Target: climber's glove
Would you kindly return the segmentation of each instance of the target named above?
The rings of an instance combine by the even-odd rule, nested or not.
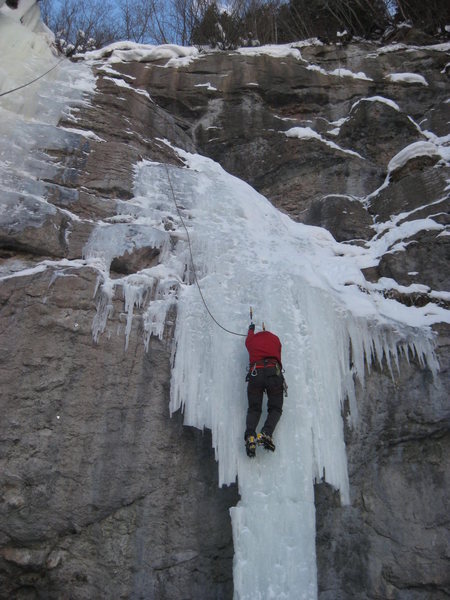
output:
[[[253,323],[251,323],[249,327],[249,332],[250,330],[253,331],[255,330],[255,324]]]

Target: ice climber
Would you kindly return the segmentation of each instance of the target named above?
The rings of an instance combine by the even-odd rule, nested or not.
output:
[[[256,444],[264,446],[268,450],[275,451],[275,446],[271,437],[282,413],[284,385],[284,378],[282,373],[281,350],[282,345],[279,338],[275,334],[264,330],[255,334],[255,325],[251,322],[246,339],[245,344],[249,354],[249,370],[246,380],[248,384],[247,390],[248,402],[245,437],[246,452],[249,457],[255,457]],[[268,413],[260,434],[255,433],[261,416],[264,391],[268,395]]]

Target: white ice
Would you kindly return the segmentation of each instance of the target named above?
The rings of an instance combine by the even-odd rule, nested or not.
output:
[[[63,115],[69,116],[70,110],[86,103],[85,94],[94,91],[95,80],[90,69],[83,65],[75,65],[55,55],[52,45],[53,38],[37,18],[40,14],[38,5],[21,1],[20,5],[25,25],[19,20],[15,11],[2,7],[0,11],[0,91],[3,95],[0,99],[0,190],[2,197],[0,220],[13,230],[25,226],[37,227],[42,224],[45,216],[61,210],[46,202],[46,180],[55,175],[56,169],[45,149],[58,150],[73,144],[74,140],[91,134],[55,127]],[[40,79],[14,92],[8,93],[45,73],[52,67],[56,67]]]
[[[21,38],[25,32],[34,34],[34,38],[38,41],[40,39],[45,40],[47,44],[51,44],[54,40],[54,35],[45,25],[42,21],[39,5],[35,0],[20,0],[16,9],[12,9],[5,5],[3,0],[0,4],[0,21],[9,23],[10,28],[14,23],[22,27],[16,30],[16,37]],[[7,57],[9,55],[1,55]]]
[[[238,481],[241,500],[231,512],[235,550],[234,567],[235,599],[278,598],[311,600],[317,597],[313,481],[323,478],[340,490],[343,503],[350,502],[341,410],[344,400],[348,397],[352,421],[357,415],[354,391],[354,377],[364,378],[365,362],[386,360],[394,374],[401,354],[413,353],[433,370],[437,368],[428,324],[443,317],[442,310],[413,311],[383,297],[377,289],[363,293],[359,286],[365,282],[358,265],[365,251],[338,244],[326,230],[294,223],[248,185],[230,175],[209,159],[179,151],[186,165],[185,169],[142,161],[136,170],[135,200],[121,206],[121,215],[163,230],[168,215],[175,226],[164,260],[165,270],[158,281],[165,292],[145,306],[145,270],[135,279],[133,293],[126,298],[129,315],[135,305],[142,306],[144,327],[149,332],[149,311],[157,335],[161,334],[168,309],[176,303],[177,315],[171,388],[171,412],[183,408],[185,425],[211,429],[221,485]],[[289,394],[275,437],[278,449],[274,455],[261,452],[253,463],[244,453],[243,438],[246,411],[245,374],[248,357],[244,345],[249,306],[253,306],[258,328],[262,321],[281,337]],[[239,335],[233,335],[220,329],[210,318],[194,283],[185,233],[172,196],[172,189],[189,231],[198,279],[208,307],[223,326]],[[100,321],[106,326],[108,302],[99,306]],[[103,237],[120,241],[120,229]],[[111,282],[105,273],[106,295],[111,298]],[[116,248],[122,252],[125,247],[121,241]],[[97,257],[102,245],[97,238]]]

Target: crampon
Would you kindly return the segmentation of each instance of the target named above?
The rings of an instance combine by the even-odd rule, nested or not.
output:
[[[257,443],[259,446],[263,446],[266,450],[275,451],[275,445],[272,439],[272,437],[262,432],[257,435]]]
[[[245,443],[247,456],[251,458],[255,457],[256,451],[256,438],[251,435],[246,438],[246,439]]]

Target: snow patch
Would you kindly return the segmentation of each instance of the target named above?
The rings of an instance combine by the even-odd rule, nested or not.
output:
[[[413,73],[393,73],[395,74],[390,74],[385,77],[387,80],[395,83],[402,82],[400,83],[416,84],[420,84],[428,87],[428,83],[425,78],[421,75]]]
[[[418,157],[425,156],[431,157],[436,156],[442,157],[443,155],[442,149],[431,142],[423,141],[419,141],[411,144],[404,148],[392,158],[388,164],[388,173],[391,173],[403,167],[411,160]]]
[[[105,77],[102,79],[106,80],[114,82],[114,83],[120,87],[129,89],[134,92],[144,96],[152,102],[154,102],[153,101],[150,95],[147,91],[140,88],[136,88],[132,86],[126,82],[122,79],[114,77]]]
[[[210,82],[206,82],[208,83],[201,84],[197,84],[193,87],[204,87],[209,91],[217,91],[217,88],[213,86],[212,86]]]
[[[408,45],[401,43],[393,43],[378,49],[373,53],[372,53],[367,56],[376,56],[379,54],[384,54],[394,52],[404,51],[408,52],[428,50],[438,52],[450,52],[450,45],[449,41],[444,43],[436,44],[424,46],[420,46]]]
[[[361,72],[355,73],[347,69],[342,68],[338,68],[331,71],[327,74],[334,76],[341,77],[348,77],[361,80],[369,81],[373,81],[373,79],[367,76],[365,73]]]
[[[338,151],[357,157],[363,160],[365,159],[358,153],[354,151],[342,148],[333,142],[325,139],[319,134],[309,127],[295,127],[283,132],[287,137],[294,138],[310,140],[311,139],[315,139]]]
[[[382,103],[399,112],[401,112],[399,107],[397,103],[390,99],[380,96],[373,96],[371,97],[363,98],[355,102],[350,109],[350,114],[361,102],[377,102]]]
[[[402,245],[403,240],[414,237],[418,233],[422,231],[440,231],[445,227],[430,218],[409,221],[399,224],[392,223],[391,227],[386,227],[387,224],[383,224],[384,228],[384,232],[381,237],[370,242],[371,252],[373,256],[380,257],[388,252],[393,252],[404,247]]]
[[[361,80],[369,81],[373,81],[373,79],[369,78],[365,73],[361,72],[356,73],[344,68],[338,68],[331,71],[327,71],[321,67],[317,65],[313,64],[309,64],[306,68],[308,70],[315,71],[327,76],[343,77],[348,77]]]
[[[291,56],[297,59],[302,59],[301,53],[298,47],[298,44],[294,44],[277,45],[267,45],[256,47],[246,47],[238,48],[235,52],[242,55],[249,56],[267,55],[276,58],[285,58]]]
[[[61,127],[62,130],[79,135],[98,142],[106,142],[106,140],[100,137],[92,131],[88,130],[76,129],[78,128]]]
[[[137,78],[136,77],[123,73],[112,68],[112,66],[108,64],[104,64],[98,68],[98,72],[112,75],[121,79],[127,79],[134,80]]]
[[[306,67],[307,70],[314,71],[318,72],[324,75],[328,75],[330,73],[318,65],[312,64],[308,64]]]
[[[193,47],[185,47],[172,44],[156,45],[141,44],[130,42],[116,42],[105,47],[99,50],[88,52],[79,57],[87,61],[96,61],[106,59],[108,63],[127,62],[152,62],[167,59],[166,66],[183,66],[196,59],[199,55],[199,51]]]

